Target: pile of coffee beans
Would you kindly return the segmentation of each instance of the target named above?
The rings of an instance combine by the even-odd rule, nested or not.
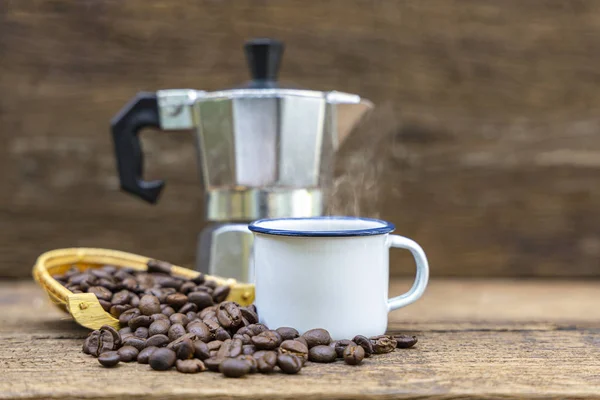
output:
[[[382,335],[368,338],[359,335],[350,340],[332,341],[329,332],[323,329],[312,329],[301,335],[295,328],[282,327],[272,330],[260,323],[255,306],[243,307],[233,301],[225,301],[231,288],[206,279],[202,274],[191,280],[171,274],[171,264],[161,261],[151,260],[146,271],[110,266],[82,271],[74,268],[54,278],[74,293],[94,293],[105,310],[118,319],[122,328],[117,330],[109,326],[104,326],[88,335],[83,346],[83,352],[98,358],[99,364],[111,368],[122,362],[135,362],[148,365],[154,370],[163,371],[174,368],[181,373],[196,373],[208,370],[222,373],[227,377],[241,377],[248,374],[280,371],[287,374],[297,374],[307,362],[330,363],[342,360],[349,365],[357,365],[373,355],[392,352],[395,348],[410,348],[418,341],[415,336],[394,336]]]

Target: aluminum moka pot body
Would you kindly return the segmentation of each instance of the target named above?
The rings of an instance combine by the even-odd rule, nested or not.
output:
[[[244,276],[248,276],[247,267],[232,265],[224,273],[210,266],[212,260],[223,258],[223,250],[232,246],[247,247],[247,243],[239,243],[239,227],[234,227],[235,234],[224,233],[230,224],[244,224],[260,218],[305,217],[322,215],[324,208],[324,193],[330,181],[335,152],[354,127],[372,107],[371,102],[357,95],[334,91],[319,91],[280,87],[276,79],[284,46],[275,40],[259,39],[246,43],[246,53],[252,77],[251,81],[241,87],[211,92],[192,89],[172,89],[138,93],[111,121],[121,188],[151,203],[156,203],[165,184],[162,180],[146,181],[142,178],[143,157],[138,135],[143,128],[152,127],[164,130],[193,130],[197,140],[198,165],[206,198],[205,218],[215,224],[203,236],[199,259],[210,260],[201,262],[200,269],[213,274],[244,280]],[[248,252],[242,251],[232,259],[226,257],[222,264],[247,262]],[[238,238],[216,244],[215,235],[229,235]]]

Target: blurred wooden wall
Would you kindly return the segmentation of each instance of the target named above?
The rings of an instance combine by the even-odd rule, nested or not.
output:
[[[0,1],[0,276],[28,276],[37,254],[56,247],[95,246],[122,249],[193,266],[197,233],[204,227],[202,193],[200,188],[191,134],[144,133],[148,177],[163,177],[169,182],[159,205],[153,207],[119,191],[108,121],[138,90],[190,87],[214,90],[244,82],[248,76],[241,48],[245,39],[267,35],[284,40],[287,46],[280,78],[308,88],[353,91],[373,100],[379,108],[344,146],[337,164],[336,195],[331,204],[331,212],[377,216],[395,222],[398,232],[419,241],[429,255],[433,276],[600,276],[600,1],[445,1],[340,0],[336,1],[106,0]],[[397,274],[413,273],[409,258],[394,251],[392,271]]]

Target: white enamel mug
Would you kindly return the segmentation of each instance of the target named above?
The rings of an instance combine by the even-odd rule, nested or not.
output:
[[[328,330],[334,340],[350,339],[357,335],[372,336],[382,334],[386,331],[389,312],[413,303],[421,297],[427,285],[429,273],[428,262],[422,248],[415,242],[405,237],[388,234],[395,229],[393,224],[381,220],[351,217],[313,217],[305,218],[265,219],[252,222],[248,228],[254,233],[253,256],[255,287],[255,301],[260,321],[273,329],[285,326],[295,328],[301,333],[314,328],[323,328]],[[389,269],[389,247],[406,249],[411,252],[416,263],[416,277],[412,288],[405,294],[388,299]]]

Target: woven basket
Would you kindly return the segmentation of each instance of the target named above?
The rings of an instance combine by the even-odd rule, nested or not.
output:
[[[91,293],[73,293],[58,282],[51,276],[62,274],[73,266],[83,271],[92,268],[99,268],[105,265],[112,265],[116,267],[127,267],[144,272],[147,268],[146,264],[151,258],[120,251],[94,248],[67,248],[46,252],[39,256],[33,269],[33,277],[45,291],[53,303],[64,312],[69,313],[78,324],[93,330],[98,329],[103,325],[109,325],[118,329],[119,321],[103,309],[95,295]],[[254,300],[254,285],[238,283],[233,279],[227,279],[206,275],[207,279],[214,280],[217,284],[231,286],[231,291],[227,299],[245,306],[251,304]],[[173,266],[172,271],[174,275],[190,278],[196,277],[199,273],[182,267]]]

